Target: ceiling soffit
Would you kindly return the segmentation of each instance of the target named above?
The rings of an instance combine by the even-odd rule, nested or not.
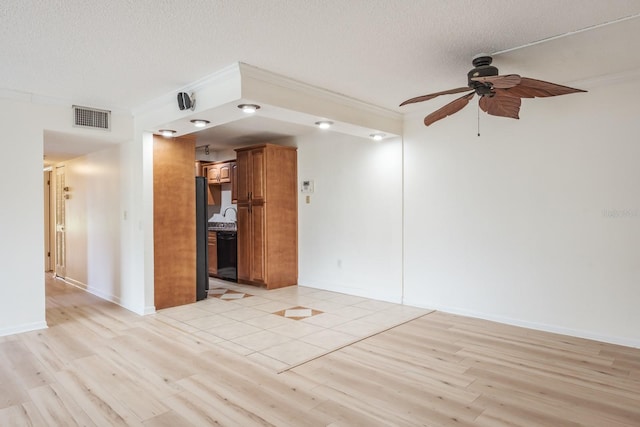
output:
[[[257,114],[263,117],[298,125],[313,126],[316,121],[329,120],[333,122],[332,130],[360,137],[367,138],[373,133],[384,133],[387,137],[398,136],[402,133],[403,119],[401,114],[313,86],[242,63],[236,63],[193,84],[159,98],[134,111],[137,128],[156,133],[161,128],[168,128],[176,130],[178,136],[194,132],[190,119],[205,119],[211,122],[209,127],[218,126],[246,118],[245,114],[236,106],[243,103],[254,103],[262,106]],[[179,110],[176,99],[177,93],[182,91],[195,94],[196,104],[194,110]]]

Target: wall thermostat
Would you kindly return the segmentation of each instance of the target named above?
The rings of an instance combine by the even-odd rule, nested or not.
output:
[[[314,192],[314,181],[312,180],[303,180],[301,186],[301,192],[305,194],[310,194]]]

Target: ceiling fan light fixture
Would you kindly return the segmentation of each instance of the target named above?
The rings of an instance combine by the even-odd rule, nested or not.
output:
[[[261,108],[259,105],[255,104],[239,104],[241,105],[236,106],[244,112],[244,113],[251,114],[255,113],[257,110]]]
[[[515,74],[500,75],[498,69],[492,65],[492,56],[485,54],[478,54],[472,60],[473,69],[467,73],[467,86],[447,90],[411,98],[401,103],[400,106],[420,102],[427,101],[439,96],[467,92],[465,94],[428,115],[424,119],[425,126],[429,126],[437,121],[456,113],[466,106],[475,95],[479,96],[479,108],[490,115],[515,119],[519,119],[519,112],[522,98],[550,97],[587,91],[544,81],[525,77]]]
[[[202,119],[195,119],[190,121],[194,126],[198,128],[202,128],[206,126],[206,125],[210,123],[210,121]]]
[[[176,133],[176,131],[175,130],[167,129],[160,129],[159,132],[162,136],[167,137],[173,137]]]
[[[332,121],[324,120],[323,121],[319,121],[315,122],[315,125],[319,127],[321,129],[329,129],[333,124],[333,122]]]
[[[387,135],[383,133],[374,133],[369,136],[376,141],[380,141]]]

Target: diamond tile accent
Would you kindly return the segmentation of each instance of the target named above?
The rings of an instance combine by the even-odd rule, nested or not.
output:
[[[243,298],[247,295],[243,293],[226,293],[222,295],[221,294],[220,299],[226,300],[239,299],[241,299]]]
[[[322,311],[316,310],[309,308],[301,306],[297,306],[282,310],[272,313],[273,314],[285,317],[290,319],[297,320],[305,319],[323,313]]]
[[[285,310],[284,317],[291,318],[297,317],[298,318],[302,318],[311,317],[312,315],[312,309],[305,308],[303,309],[289,309]]]
[[[216,289],[211,289],[208,291],[208,295],[217,298],[224,300],[235,300],[249,297],[253,296],[253,295],[224,288],[218,288]]]

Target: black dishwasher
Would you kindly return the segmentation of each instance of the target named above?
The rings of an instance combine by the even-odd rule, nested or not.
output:
[[[236,282],[237,280],[237,231],[217,231],[217,262],[218,272],[217,276],[222,279],[229,280]]]

